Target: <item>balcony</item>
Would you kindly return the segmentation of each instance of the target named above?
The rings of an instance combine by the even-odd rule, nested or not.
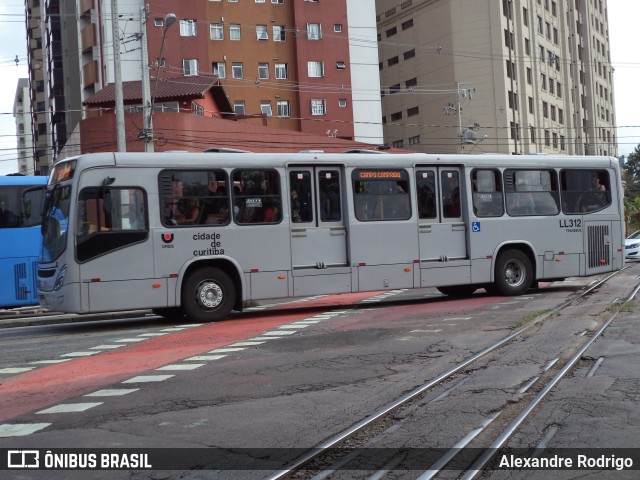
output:
[[[89,50],[96,45],[96,24],[91,24],[81,30],[81,44],[82,52]]]
[[[93,7],[93,0],[80,0],[79,4],[80,10],[80,14],[83,15],[90,13],[90,12]]]
[[[98,62],[94,60],[84,65],[82,69],[83,77],[83,87],[86,88],[91,86],[95,84],[98,80]]]

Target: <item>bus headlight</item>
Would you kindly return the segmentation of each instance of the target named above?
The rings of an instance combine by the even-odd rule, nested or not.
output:
[[[57,291],[61,289],[64,283],[64,279],[66,272],[66,270],[67,266],[65,265],[61,268],[60,272],[57,277],[54,286],[53,291]]]

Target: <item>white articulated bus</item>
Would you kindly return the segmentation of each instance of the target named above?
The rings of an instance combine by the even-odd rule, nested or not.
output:
[[[391,154],[354,153],[334,154],[308,152],[286,154],[165,152],[161,153],[104,153],[83,155],[56,163],[49,180],[43,225],[44,245],[38,269],[38,291],[41,304],[51,310],[78,313],[149,308],[165,314],[180,312],[197,321],[216,321],[252,300],[406,288],[435,287],[448,296],[466,296],[481,288],[504,295],[520,295],[539,281],[591,275],[618,270],[624,266],[623,203],[618,160],[608,157]]]

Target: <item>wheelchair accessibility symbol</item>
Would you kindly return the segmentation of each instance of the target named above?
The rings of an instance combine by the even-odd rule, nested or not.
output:
[[[472,231],[475,232],[480,232],[481,230],[481,226],[480,222],[472,222]]]

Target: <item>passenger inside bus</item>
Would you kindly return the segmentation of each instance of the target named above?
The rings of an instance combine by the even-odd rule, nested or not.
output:
[[[598,175],[594,175],[592,178],[591,188],[592,192],[588,194],[582,205],[581,210],[583,213],[597,210],[602,208],[608,204],[607,189]]]
[[[198,222],[200,215],[200,207],[198,199],[192,198],[188,198],[185,203],[183,210],[177,209],[174,214],[176,222],[181,225],[186,224],[194,224]]]

